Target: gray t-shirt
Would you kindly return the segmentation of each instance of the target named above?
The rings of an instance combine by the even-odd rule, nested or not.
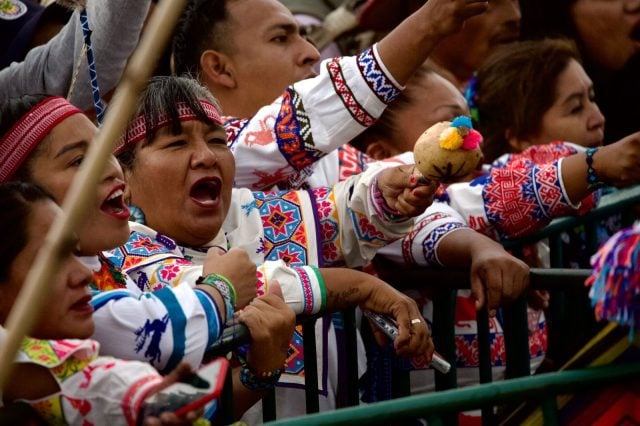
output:
[[[77,61],[82,60],[70,102],[83,110],[91,108],[93,104],[88,68],[86,64],[86,55],[82,55],[83,43],[83,36],[78,14],[76,11],[61,31],[46,44],[30,50],[23,62],[13,63],[8,67],[0,70],[0,102],[26,94],[43,94],[66,97],[70,87]],[[115,87],[119,81],[127,61],[138,42],[141,30],[149,8],[150,0],[87,0],[87,13],[92,33],[92,43],[96,64],[99,85],[102,95]]]

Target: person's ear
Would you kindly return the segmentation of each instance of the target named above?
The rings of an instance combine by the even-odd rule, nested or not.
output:
[[[207,50],[200,56],[200,64],[202,77],[205,82],[231,89],[234,89],[237,85],[234,75],[233,65],[232,62],[228,56],[215,50]]]
[[[515,136],[510,128],[505,131],[505,139],[507,140],[509,148],[511,153],[517,153],[522,152],[531,146],[533,144],[529,140],[525,138],[520,138]]]
[[[368,156],[378,161],[391,157],[392,155],[391,151],[388,148],[382,141],[373,141],[366,146],[365,152]]]

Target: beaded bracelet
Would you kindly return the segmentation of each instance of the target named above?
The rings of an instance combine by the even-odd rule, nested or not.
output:
[[[227,278],[222,275],[213,273],[205,276],[200,276],[196,281],[196,285],[208,285],[218,290],[225,301],[226,307],[226,318],[229,319],[233,316],[236,307],[237,295],[236,291],[233,285]]]
[[[593,167],[593,157],[598,150],[598,148],[588,148],[586,151],[587,175],[587,179],[588,189],[597,189],[605,186],[605,183],[601,181],[597,174],[596,170]]]
[[[247,363],[245,358],[238,354],[237,357],[241,365],[240,378],[243,385],[247,388],[254,391],[263,391],[272,389],[279,380],[283,369],[281,368],[265,372],[255,373]]]

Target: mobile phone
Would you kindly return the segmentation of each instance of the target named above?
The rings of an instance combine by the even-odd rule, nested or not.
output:
[[[141,409],[142,417],[157,416],[164,412],[173,412],[180,417],[190,411],[199,409],[210,401],[217,398],[221,395],[226,376],[229,363],[226,358],[220,357],[202,367],[192,374],[180,381],[175,383],[145,399]]]
[[[399,334],[398,329],[394,322],[384,315],[369,311],[363,311],[363,314],[368,318],[393,341],[397,338]],[[443,356],[434,351],[432,358],[431,365],[433,368],[446,375],[451,369],[451,364],[445,360]]]

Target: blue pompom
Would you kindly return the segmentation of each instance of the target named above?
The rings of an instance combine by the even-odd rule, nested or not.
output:
[[[451,127],[459,128],[461,127],[465,127],[469,129],[473,129],[471,118],[467,116],[459,116],[455,118],[454,118],[451,124]]]

